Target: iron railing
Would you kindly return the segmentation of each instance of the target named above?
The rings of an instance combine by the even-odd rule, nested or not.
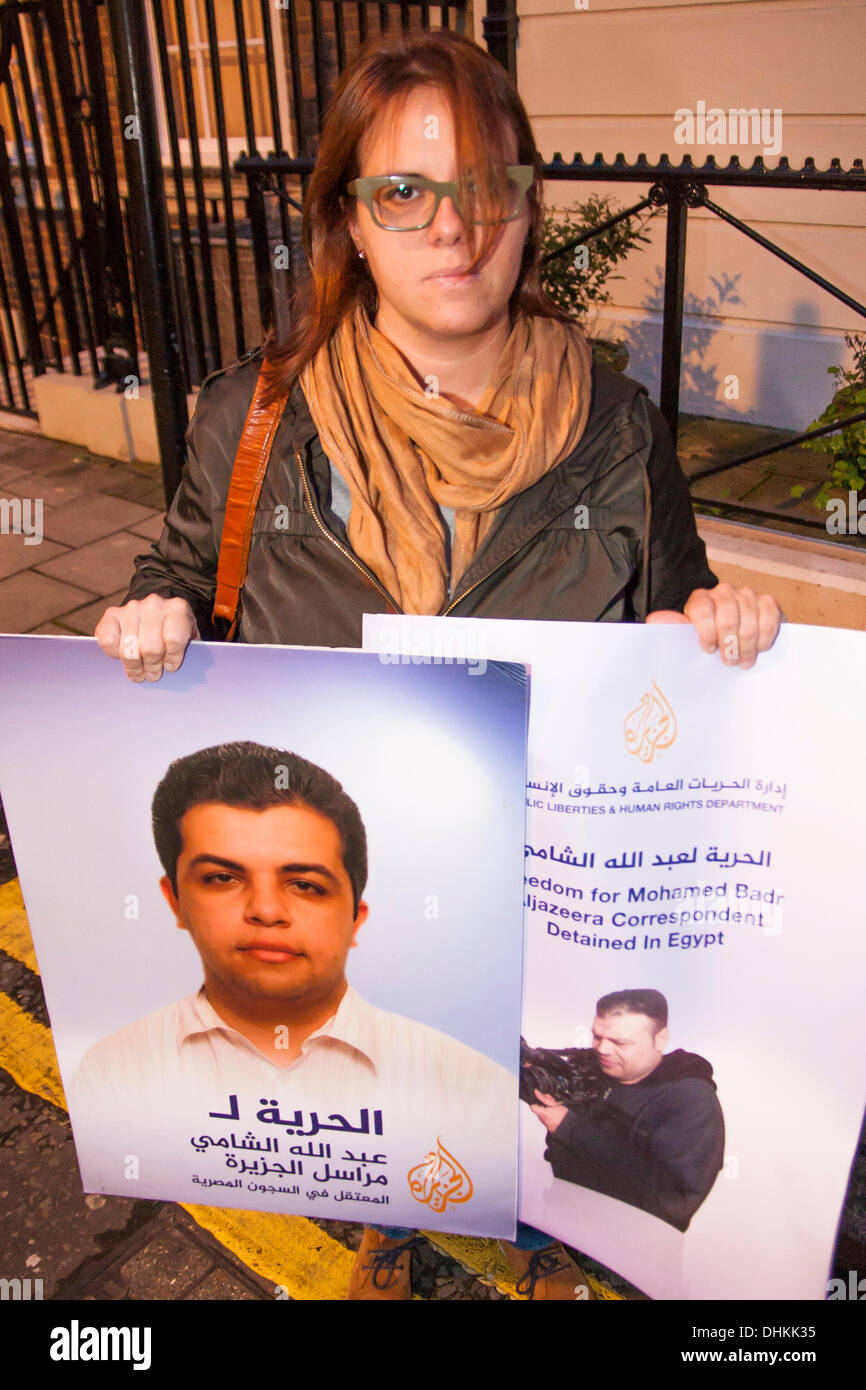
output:
[[[49,368],[81,374],[83,358],[99,385],[137,370],[132,301],[110,133],[106,87],[94,0],[8,0],[0,8],[0,207],[0,409],[35,417],[31,378]]]
[[[855,160],[849,170],[843,170],[839,159],[833,159],[828,170],[817,170],[814,159],[806,159],[801,169],[792,169],[784,157],[771,169],[758,157],[750,167],[743,167],[735,156],[724,168],[712,158],[697,166],[688,155],[676,166],[665,155],[654,165],[641,156],[631,165],[620,156],[610,164],[600,155],[588,163],[579,154],[567,165],[558,153],[542,167],[544,180],[649,183],[647,195],[604,222],[567,241],[542,259],[542,266],[605,234],[613,227],[653,206],[667,211],[662,320],[660,405],[675,444],[678,436],[685,284],[685,263],[688,210],[704,207],[866,319],[866,306],[711,200],[706,189],[715,185],[733,187],[823,189],[866,192],[866,174],[862,160]],[[291,174],[307,177],[315,161],[274,155],[264,158],[244,155],[234,165],[250,182],[250,203],[263,192],[278,194],[278,178]],[[830,425],[790,435],[788,439],[691,473],[690,484],[809,440],[822,437],[866,418],[866,412],[858,412]],[[777,521],[780,513],[725,500],[724,511]],[[798,517],[797,524],[826,531],[825,522]],[[718,500],[693,495],[695,504],[718,507]],[[256,235],[264,237],[264,214],[260,213]]]
[[[263,147],[286,159],[293,149],[306,171],[313,167],[319,131],[335,82],[362,41],[378,32],[431,26],[435,17],[443,27],[465,28],[465,1],[436,5],[427,0],[297,0],[276,7],[272,0],[256,0],[254,35],[240,3],[233,6],[232,28],[218,31],[213,0],[204,0],[205,27],[197,43],[207,61],[201,74],[194,71],[194,45],[188,17],[188,0],[167,0],[152,4],[156,83],[152,88],[153,116],[159,136],[149,154],[148,180],[153,187],[165,181],[174,296],[183,307],[180,347],[183,374],[189,389],[226,361],[244,355],[249,339],[270,321],[275,306],[270,281],[272,244],[285,246],[290,278],[299,244],[299,219],[289,209],[300,209],[306,185],[306,175],[275,175],[275,190],[281,194],[267,215],[260,185],[238,181],[234,145],[259,158]],[[236,52],[240,89],[234,137],[219,58],[228,46]],[[251,254],[259,321],[250,314],[245,288],[248,249]],[[120,82],[123,68],[138,69],[136,58],[121,46],[117,51]],[[111,0],[115,12],[139,7],[128,0]],[[261,59],[256,89],[253,42]],[[210,164],[201,152],[210,139]],[[145,98],[140,72],[138,97]]]
[[[149,62],[140,0],[108,0],[121,109],[137,116],[140,139],[124,148],[136,261],[138,302],[147,344],[167,498],[177,486],[184,455],[185,393],[224,362],[242,356],[282,307],[273,292],[273,245],[282,247],[290,280],[300,241],[298,215],[315,155],[319,131],[336,80],[365,38],[394,29],[465,28],[467,0],[292,0],[285,4],[262,0],[245,10],[238,0],[233,5],[233,28],[218,30],[214,0],[203,0],[204,27],[196,37],[191,31],[192,10],[181,0],[155,0],[146,7],[152,18],[155,57]],[[263,182],[240,178],[232,144],[240,143],[253,159],[269,148],[276,199],[267,212]],[[240,88],[234,137],[220,65],[227,44],[236,54]],[[253,78],[252,38],[259,45],[258,86]],[[210,141],[210,164],[201,153],[205,141]],[[288,172],[279,162],[295,160]]]
[[[862,159],[854,160],[850,169],[844,170],[839,159],[831,159],[828,170],[817,169],[813,158],[807,158],[801,169],[792,169],[784,156],[770,169],[759,156],[750,167],[743,167],[735,156],[724,166],[718,166],[712,156],[697,166],[687,154],[677,166],[664,154],[657,164],[650,164],[642,154],[632,165],[620,155],[610,164],[600,154],[587,163],[579,154],[567,165],[558,153],[544,167],[545,179],[651,183],[646,197],[602,224],[567,242],[543,259],[543,263],[565,255],[650,206],[666,207],[667,215],[662,324],[660,409],[677,444],[681,378],[687,220],[689,209],[706,209],[866,319],[866,306],[709,198],[707,190],[712,186],[801,189],[866,192],[866,170]],[[819,428],[803,431],[764,447],[696,471],[690,474],[689,485],[812,439],[820,438],[866,419],[865,410]],[[779,513],[726,500],[724,512],[778,521]],[[797,517],[797,524],[826,532],[826,522]],[[694,504],[718,508],[718,500],[691,493]]]
[[[137,369],[133,295],[148,354],[167,498],[173,494],[183,464],[187,393],[211,371],[244,354],[270,325],[281,326],[300,242],[300,213],[322,121],[334,84],[362,41],[392,28],[466,27],[466,2],[435,5],[426,0],[260,0],[249,6],[234,2],[231,22],[210,0],[197,7],[181,0],[108,0],[119,100],[127,178],[126,216],[136,278],[130,291],[95,10],[102,0],[16,0],[1,6],[0,82],[13,113],[13,158],[0,139],[0,188],[4,204],[0,272],[0,323],[12,352],[8,360],[0,341],[0,385],[12,407],[32,413],[25,375],[69,363],[77,372],[83,348],[102,382]],[[783,158],[771,169],[758,157],[752,165],[681,162],[576,157],[567,165],[557,153],[542,169],[546,180],[644,184],[641,200],[550,253],[561,257],[650,206],[667,211],[662,313],[660,407],[676,441],[679,413],[688,212],[703,207],[864,317],[864,305],[709,198],[713,187],[800,188],[865,191],[863,161],[844,171],[838,159],[821,171],[810,158],[797,170]],[[513,74],[517,23],[514,0],[489,0],[483,26],[488,48]],[[862,412],[832,426],[802,433],[692,474],[693,483],[865,418]],[[240,97],[232,126],[221,64],[227,45],[237,58]],[[725,512],[778,520],[778,513],[726,500]],[[35,74],[40,78],[39,101],[49,120],[36,121]],[[69,153],[73,189],[63,175],[62,151]],[[717,505],[717,500],[694,496],[698,505]],[[275,248],[283,258],[276,278]]]

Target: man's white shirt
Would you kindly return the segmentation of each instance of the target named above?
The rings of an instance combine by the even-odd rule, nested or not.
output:
[[[432,1152],[444,1150],[471,1179],[474,1198],[501,1204],[513,1180],[517,1141],[517,1080],[505,1068],[468,1046],[424,1024],[369,1005],[349,986],[334,1015],[304,1041],[300,1057],[283,1068],[217,1015],[202,990],[166,1006],[95,1044],[86,1054],[69,1087],[70,1108],[84,1185],[91,1190],[242,1206],[280,1206],[279,1198],[254,1199],[244,1181],[235,1189],[195,1187],[218,1174],[233,1179],[240,1154],[214,1147],[229,1136],[243,1149],[243,1136],[278,1139],[281,1159],[292,1149],[328,1150],[335,1163],[343,1152],[377,1151],[387,1155],[388,1205],[342,1209],[323,1196],[313,1201],[318,1215],[469,1230],[478,1201],[448,1202],[441,1214],[409,1196],[408,1175]],[[293,1178],[302,1199],[326,1166],[296,1152],[292,1161],[304,1170]],[[328,1122],[328,1117],[346,1120],[347,1134]],[[256,1118],[280,1114],[281,1124]],[[333,1199],[335,1186],[318,1187]],[[298,1111],[304,1116],[300,1128],[292,1123]]]

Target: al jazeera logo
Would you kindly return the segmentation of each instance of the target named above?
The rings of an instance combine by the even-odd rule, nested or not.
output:
[[[651,689],[642,696],[639,704],[627,717],[624,722],[625,745],[628,752],[636,756],[645,763],[651,762],[656,752],[671,746],[677,736],[677,722],[672,708],[653,678]]]
[[[472,1197],[474,1189],[469,1175],[458,1161],[444,1146],[438,1137],[436,1149],[427,1153],[421,1163],[411,1169],[407,1175],[410,1192],[415,1200],[430,1207],[433,1212],[442,1213],[449,1204],[456,1205],[466,1202]]]

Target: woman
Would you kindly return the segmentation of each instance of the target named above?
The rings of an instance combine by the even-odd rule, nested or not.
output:
[[[541,167],[524,107],[504,69],[468,39],[447,32],[370,40],[341,78],[326,119],[304,209],[303,238],[311,272],[297,294],[288,340],[268,340],[258,389],[262,352],[207,379],[188,433],[188,463],[159,541],[140,560],[126,602],[102,615],[95,636],[134,681],[153,680],[179,667],[189,640],[227,636],[232,604],[213,617],[219,551],[234,460],[248,411],[285,399],[254,517],[236,624],[239,641],[360,646],[363,612],[395,612],[594,621],[691,621],[704,649],[747,669],[775,639],[781,615],[773,598],[719,584],[708,567],[683,478],[663,420],[640,386],[593,362],[584,334],[543,294],[539,276]],[[353,1297],[409,1297],[407,1242],[367,1229],[353,1280]],[[538,1296],[573,1298],[580,1274],[558,1250],[510,1255]],[[549,1237],[527,1232],[520,1243],[528,1250],[549,1244]]]

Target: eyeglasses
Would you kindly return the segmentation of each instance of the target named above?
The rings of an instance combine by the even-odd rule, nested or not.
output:
[[[384,230],[409,231],[426,228],[433,222],[443,196],[449,196],[459,212],[457,181],[436,181],[419,176],[395,174],[357,178],[346,184],[347,193],[359,198],[367,208],[375,224]],[[504,187],[493,195],[499,199],[502,215],[492,218],[490,222],[505,222],[513,220],[521,214],[527,190],[535,177],[532,165],[506,166]],[[486,224],[485,220],[473,217],[472,222],[481,225]],[[470,189],[471,200],[475,189]]]

